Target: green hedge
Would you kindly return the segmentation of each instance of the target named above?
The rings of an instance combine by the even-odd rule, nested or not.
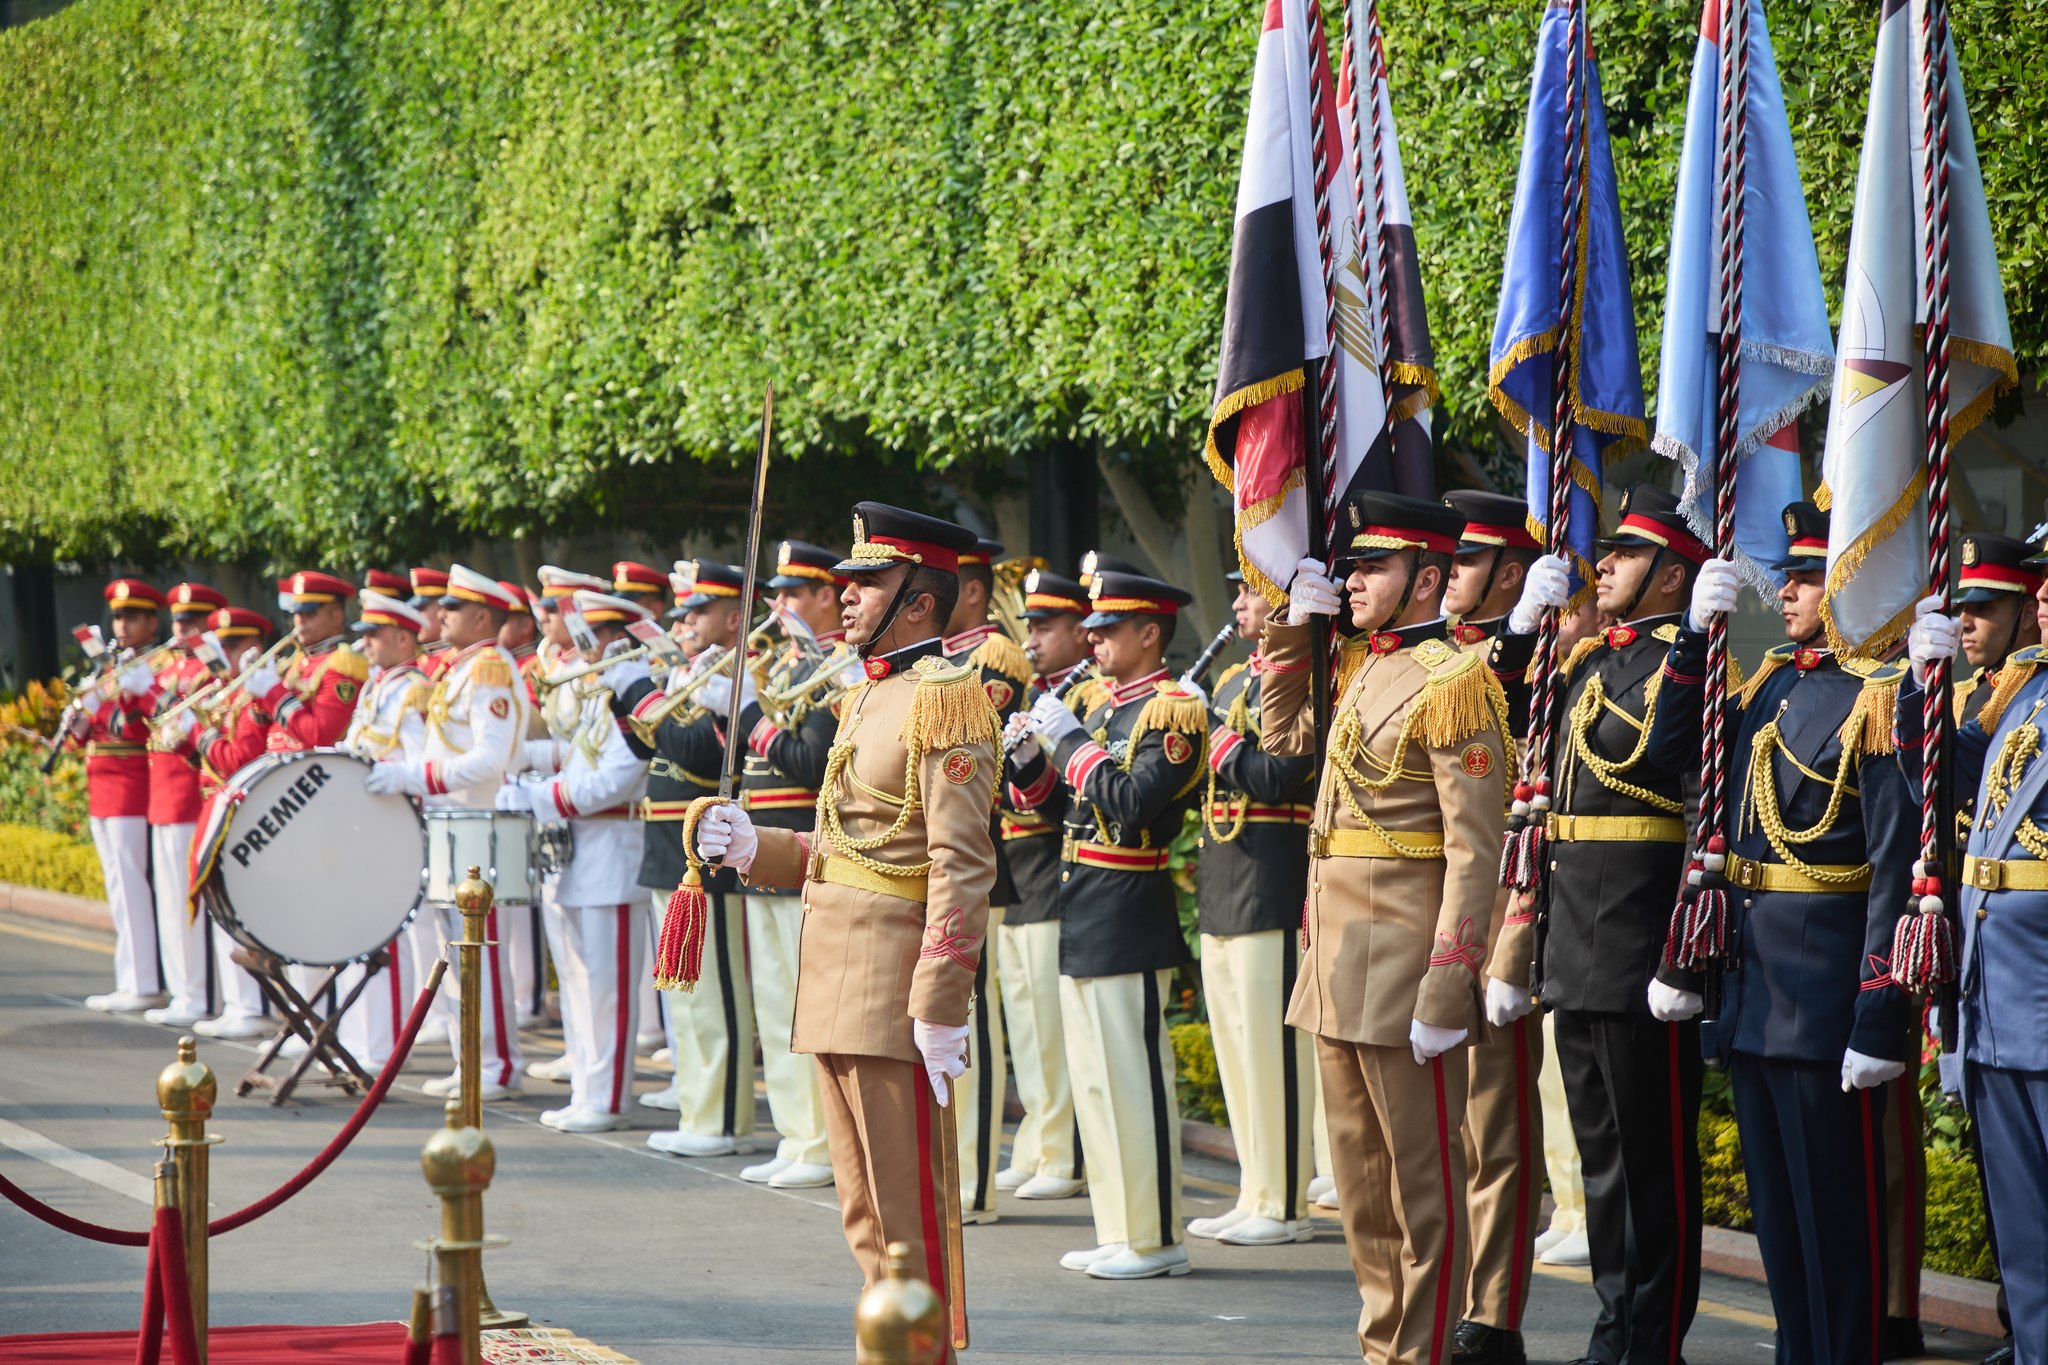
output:
[[[54,17],[0,34],[0,293],[18,324],[0,328],[0,446],[13,494],[0,509],[0,556],[153,553],[383,558],[475,532],[637,528],[662,534],[730,522],[739,490],[726,462],[750,445],[761,386],[778,381],[785,443],[830,476],[780,485],[812,500],[934,464],[970,480],[1012,453],[1098,440],[1154,471],[1187,468],[1207,412],[1257,15],[1251,0],[1052,0],[1044,4],[630,0],[563,6],[403,0],[82,0]],[[1495,8],[1388,0],[1383,14],[1452,441],[1494,449],[1482,383],[1538,2]],[[2047,351],[2044,91],[2024,65],[2048,46],[2048,9],[2034,0],[1990,0],[1955,11],[2023,368]],[[1591,9],[1620,173],[1646,371],[1653,376],[1664,240],[1698,6],[1695,0],[1595,0]],[[1839,289],[1876,7],[1861,0],[1773,0],[1772,20],[1830,289]],[[675,467],[701,459],[721,471],[681,489]]]
[[[98,899],[105,894],[99,861],[93,846],[55,832],[14,824],[0,824],[0,882],[30,886]]]

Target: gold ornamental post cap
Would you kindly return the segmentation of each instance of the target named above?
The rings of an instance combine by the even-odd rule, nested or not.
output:
[[[217,1081],[210,1068],[196,1059],[196,1041],[188,1035],[178,1041],[178,1059],[163,1069],[157,1080],[156,1093],[164,1117],[168,1122],[191,1121],[204,1122],[213,1113],[217,1094]]]
[[[896,1242],[888,1246],[888,1277],[863,1292],[856,1308],[856,1335],[863,1359],[878,1365],[927,1365],[940,1360],[945,1349],[947,1329],[944,1305],[932,1287],[911,1273],[909,1244]]]
[[[450,1100],[446,1106],[445,1126],[429,1138],[421,1153],[421,1166],[428,1184],[437,1196],[454,1196],[479,1193],[488,1188],[494,1175],[495,1155],[491,1142],[481,1129],[462,1126],[460,1100]]]
[[[492,907],[494,895],[492,885],[482,879],[480,865],[469,865],[465,879],[454,888],[454,900],[458,909],[466,913],[486,912]]]

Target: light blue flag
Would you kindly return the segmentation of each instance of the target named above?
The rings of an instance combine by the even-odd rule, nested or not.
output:
[[[1501,292],[1491,350],[1490,396],[1498,410],[1528,438],[1528,502],[1532,534],[1545,538],[1550,512],[1550,456],[1554,417],[1553,356],[1560,334],[1559,282],[1562,227],[1568,15],[1563,0],[1550,0],[1541,22]],[[1584,193],[1577,257],[1578,284],[1570,394],[1575,422],[1571,466],[1574,487],[1568,513],[1568,541],[1580,581],[1590,581],[1604,460],[1641,446],[1648,438],[1621,218],[1596,66],[1585,64],[1586,113],[1580,120]]]
[[[1749,581],[1766,594],[1774,593],[1781,577],[1768,567],[1787,553],[1782,507],[1804,496],[1793,422],[1799,412],[1826,392],[1834,369],[1833,335],[1762,1],[1749,0],[1741,339],[1737,439],[1735,559]],[[1722,0],[1705,0],[1689,97],[1670,244],[1654,448],[1683,465],[1683,509],[1701,539],[1712,544],[1714,447],[1718,420],[1717,375],[1721,320],[1718,164],[1722,63]]]

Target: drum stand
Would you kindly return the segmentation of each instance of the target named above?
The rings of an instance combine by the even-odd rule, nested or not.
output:
[[[259,1087],[273,1091],[271,1104],[281,1107],[301,1082],[337,1086],[349,1094],[368,1089],[374,1080],[335,1037],[339,1022],[379,970],[391,969],[393,948],[388,945],[365,960],[366,971],[332,1014],[322,1017],[309,999],[298,992],[286,973],[284,960],[273,954],[238,947],[232,954],[233,960],[253,975],[264,995],[285,1022],[285,1028],[265,1045],[254,1064],[237,1085],[238,1098]],[[268,1067],[278,1059],[286,1037],[300,1036],[308,1047],[283,1076],[266,1075]],[[329,967],[311,994],[314,1001],[330,992],[344,967]],[[324,1073],[307,1075],[316,1060]]]

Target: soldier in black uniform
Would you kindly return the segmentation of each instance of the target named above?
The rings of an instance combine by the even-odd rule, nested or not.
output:
[[[1204,827],[1197,877],[1201,967],[1212,1038],[1241,1173],[1237,1204],[1223,1215],[1190,1221],[1188,1233],[1237,1245],[1273,1245],[1311,1239],[1307,1206],[1316,1071],[1311,1037],[1284,1024],[1300,962],[1299,928],[1308,872],[1307,832],[1313,813],[1314,756],[1278,756],[1261,752],[1259,723],[1263,662],[1257,653],[1220,676],[1210,703],[1209,768],[1202,799]],[[1262,638],[1270,605],[1233,572],[1237,592],[1233,606],[1239,638],[1255,645]]]
[[[1596,606],[1614,625],[1576,645],[1565,659],[1566,705],[1551,749],[1548,864],[1540,895],[1548,920],[1538,967],[1542,1003],[1554,1012],[1555,1043],[1583,1168],[1591,1268],[1600,1309],[1582,1365],[1676,1365],[1699,1297],[1701,1197],[1696,1125],[1703,1080],[1698,1023],[1659,1021],[1649,1011],[1646,992],[1659,963],[1687,852],[1686,782],[1699,769],[1698,728],[1691,731],[1692,752],[1660,758],[1648,754],[1646,740],[1664,705],[1663,662],[1707,550],[1688,529],[1672,493],[1650,484],[1636,484],[1620,499],[1621,520],[1597,568]],[[1547,555],[1532,568],[1523,604],[1563,605],[1563,565]]]
[[[1779,1361],[1837,1365],[1876,1360],[1886,1297],[1882,1087],[1904,1072],[1910,997],[1891,980],[1888,956],[1916,854],[1919,808],[1893,746],[1896,699],[1906,666],[1839,657],[1826,646],[1820,612],[1826,560],[1793,554],[1772,567],[1787,576],[1778,598],[1788,638],[1731,697],[1728,749],[1732,777],[1723,851],[1710,846],[1706,858],[1728,887],[1731,957],[1723,982],[1717,1042],[1728,1066],[1758,1242],[1776,1311]],[[1648,735],[1653,762],[1697,762],[1708,625],[1721,608],[1704,578],[1685,625],[1668,648],[1661,710]],[[1667,963],[1651,989],[1651,1009],[1663,1018],[1685,1018],[1701,1010],[1700,979]],[[1825,514],[1808,502],[1785,509],[1793,538],[1825,541]]]
[[[1014,1135],[1009,1165],[995,1176],[996,1187],[1027,1199],[1066,1199],[1082,1192],[1084,1173],[1060,1012],[1058,902],[1063,791],[1050,764],[1035,762],[1043,788],[1029,805],[1013,782],[1005,781],[998,812],[999,847],[1008,867],[1013,896],[994,938],[1010,1059],[1024,1113]],[[1026,651],[1035,674],[1030,699],[1061,687],[1077,669],[1092,666],[1087,637],[1079,622],[1090,613],[1083,588],[1076,582],[1041,569],[1025,579]],[[1071,710],[1081,711],[1088,687],[1082,682],[1066,697]],[[1040,760],[1036,745],[1019,751],[1026,761]]]
[[[1180,1141],[1173,1052],[1163,1011],[1173,970],[1191,960],[1179,926],[1168,850],[1202,775],[1208,727],[1203,699],[1173,682],[1161,661],[1188,593],[1153,578],[1098,570],[1089,585],[1092,614],[1084,619],[1105,681],[1085,718],[1048,696],[1035,703],[1028,720],[1068,789],[1062,845],[1060,970],[1064,1029],[1082,1139],[1086,1145],[1097,1245],[1063,1257],[1062,1265],[1106,1280],[1187,1274],[1180,1205]],[[1027,790],[1037,775],[1027,770],[1018,775]]]
[[[753,1008],[743,949],[744,900],[733,872],[723,867],[705,875],[710,915],[699,990],[663,993],[677,1077],[671,1096],[678,1110],[677,1130],[650,1134],[647,1145],[662,1152],[699,1157],[733,1154],[755,1125]],[[647,681],[626,690],[613,704],[627,719],[634,749],[649,759],[649,780],[641,814],[647,825],[639,884],[650,889],[657,926],[688,867],[680,833],[690,801],[717,792],[730,699],[716,691],[731,684],[722,680],[702,687],[693,701],[679,705]],[[737,567],[699,559],[689,593],[677,603],[690,633],[693,659],[711,647],[744,648],[745,613],[739,600],[745,578]],[[668,686],[678,686],[691,670],[672,670]],[[743,687],[742,708],[751,700]]]
[[[974,984],[970,1066],[957,1082],[963,1222],[975,1224],[996,1222],[996,1179],[1007,1066],[1001,993],[990,986],[997,967],[994,953],[980,954]],[[946,624],[943,645],[946,662],[976,668],[988,697],[1005,723],[1021,708],[1033,673],[1022,646],[1005,634],[991,617],[994,563],[1005,554],[1002,543],[979,537],[974,549],[958,556],[959,597]],[[988,936],[995,937],[1015,896],[998,814],[990,815],[997,859],[995,884],[990,893]]]

